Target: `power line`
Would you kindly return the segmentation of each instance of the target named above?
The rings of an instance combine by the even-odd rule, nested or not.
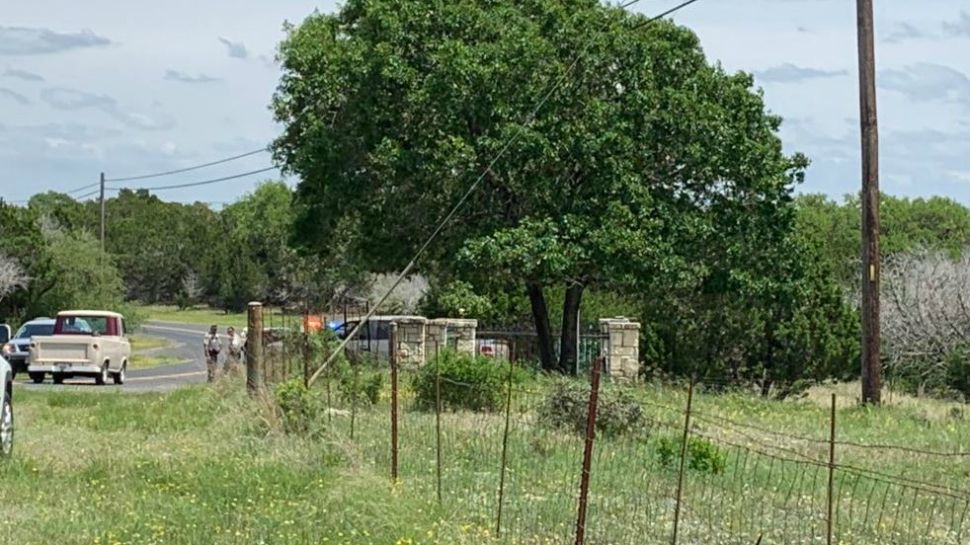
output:
[[[95,182],[95,183],[79,187],[75,189],[66,192],[68,195],[95,187],[98,187],[100,184],[100,182]]]
[[[273,166],[265,168],[224,177],[188,183],[162,186],[132,188],[138,190],[158,191],[165,190],[192,187],[212,184],[216,183],[245,177],[271,171],[277,170],[277,167]]]
[[[107,178],[105,182],[121,182],[141,180],[167,176],[196,170],[229,162],[261,153],[269,151],[268,147],[262,147],[262,148],[219,160],[193,166],[164,172],[126,177],[112,178]]]
[[[515,133],[501,148],[458,201],[440,222],[390,287],[350,332],[309,379],[308,386],[313,384],[318,378],[343,351],[348,343],[358,334],[360,330],[377,311],[411,271],[433,242],[457,214],[494,166],[521,137],[524,133],[524,127],[532,124],[540,110],[569,77],[582,57],[578,53],[565,71],[542,97]],[[698,1],[699,0],[687,0],[678,5],[644,21],[634,28],[640,28],[650,24]],[[620,8],[628,8],[642,0],[630,0]]]
[[[680,4],[663,12],[636,25],[634,28],[640,28],[652,23],[684,8],[698,1],[699,0],[686,0]]]
[[[100,189],[96,189],[96,190],[86,193],[80,196],[74,197],[75,199],[79,201],[84,199],[90,197],[100,194]],[[118,188],[106,188],[106,191],[118,191]]]

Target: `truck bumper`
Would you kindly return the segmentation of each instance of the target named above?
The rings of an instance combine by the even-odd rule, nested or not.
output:
[[[83,374],[98,375],[101,373],[101,367],[84,364],[60,363],[47,365],[35,365],[31,364],[27,368],[28,373],[45,373],[75,375],[85,375]]]

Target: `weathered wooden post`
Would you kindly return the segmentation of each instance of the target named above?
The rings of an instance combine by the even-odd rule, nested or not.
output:
[[[261,369],[263,354],[262,332],[263,334],[262,306],[261,302],[251,302],[248,306],[248,326],[246,344],[247,389],[250,396],[257,395],[262,385]]]

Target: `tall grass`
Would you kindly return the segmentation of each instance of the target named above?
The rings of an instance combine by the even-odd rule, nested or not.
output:
[[[166,394],[127,395],[70,391],[46,392],[16,390],[17,432],[14,458],[0,463],[0,543],[35,544],[127,544],[388,543],[425,533],[435,525],[437,510],[402,490],[394,490],[368,468],[351,464],[343,446],[328,439],[310,441],[281,435],[271,430],[257,405],[244,397],[242,383],[235,382],[212,389],[190,388]]]
[[[542,545],[572,542],[583,438],[572,431],[547,428],[535,416],[549,386],[541,380],[516,386],[511,413],[502,527],[495,528],[505,414],[454,410],[441,414],[443,503],[436,502],[436,413],[418,407],[405,374],[401,393],[400,482],[389,483],[389,414],[386,388],[376,404],[334,404],[316,415],[325,432],[309,438],[284,434],[270,398],[248,399],[239,379],[162,394],[126,395],[120,393],[17,390],[18,432],[14,458],[0,465],[0,544],[248,544],[252,543],[445,544],[516,543]],[[827,409],[816,401],[770,402],[739,394],[697,395],[693,436],[713,444],[724,459],[717,472],[689,468],[683,498],[680,544],[754,543],[761,535],[763,545],[824,543],[827,468],[805,460],[826,458],[825,445],[786,436],[826,437]],[[644,425],[627,434],[597,439],[594,452],[587,536],[590,544],[670,543],[678,467],[659,455],[659,446],[680,437],[684,390],[650,385],[636,391],[645,411]],[[954,545],[970,542],[970,519],[958,526],[965,503],[849,472],[840,472],[835,480],[837,542],[856,545],[884,543]],[[914,406],[862,409],[847,404],[838,411],[840,439],[942,450],[970,450],[970,422],[953,411]],[[839,449],[839,464],[870,468],[951,488],[970,488],[970,458],[942,459],[900,451],[874,451],[846,446]],[[313,392],[325,402],[325,385]],[[753,428],[731,426],[728,421],[745,423]]]

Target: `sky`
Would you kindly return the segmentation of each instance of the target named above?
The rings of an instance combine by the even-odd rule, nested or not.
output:
[[[164,3],[111,0],[36,0],[29,2],[4,1],[0,17],[0,197],[18,203],[41,191],[70,191],[97,183],[102,171],[110,179],[178,169],[256,150],[268,144],[280,131],[268,107],[281,72],[273,59],[286,21],[297,23],[315,10],[332,12],[337,2],[300,0],[170,0]],[[726,70],[752,72],[770,110],[784,118],[781,134],[786,150],[804,152],[813,161],[800,192],[822,192],[837,198],[858,191],[860,182],[855,2],[851,0],[701,0],[674,15],[674,20],[696,31],[711,62],[720,62]],[[970,54],[970,4],[965,0],[876,0],[876,52],[881,154],[881,187],[885,192],[907,196],[946,195],[970,206]],[[261,152],[239,160],[180,175],[112,184],[108,186],[149,187],[175,185],[225,177],[272,167],[270,155]],[[166,200],[209,202],[215,207],[236,199],[275,173],[270,172],[203,186],[157,191]],[[677,4],[679,0],[642,0],[629,9],[653,15]],[[89,187],[72,194],[88,198]]]

